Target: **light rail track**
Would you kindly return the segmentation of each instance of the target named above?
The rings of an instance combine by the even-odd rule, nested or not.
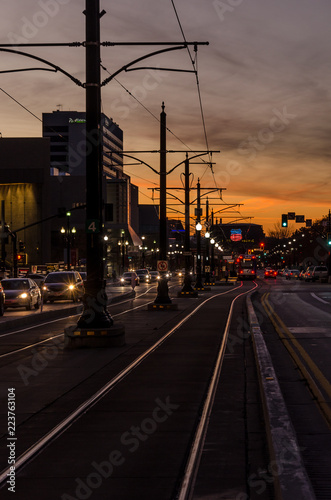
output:
[[[10,336],[25,332],[56,323],[66,321],[67,318],[74,318],[80,316],[80,313],[59,318],[40,323],[6,333],[0,335],[0,342],[1,344],[1,339]],[[64,337],[64,332],[59,334],[50,336],[46,339],[32,343],[18,349],[15,349],[8,352],[0,355],[0,359],[19,353],[28,349],[31,349],[37,346],[41,346],[55,339],[60,337]],[[115,304],[110,304],[107,309],[133,301],[142,297],[152,290],[155,287],[151,287],[144,292],[131,298]],[[142,304],[138,306],[129,308],[111,316],[114,318],[118,317],[144,307],[148,304],[154,301],[150,301]]]
[[[154,353],[171,338],[197,313],[213,300],[232,293],[236,296],[230,299],[225,328],[221,336],[222,338],[215,365],[211,370],[212,374],[203,405],[203,410],[196,428],[194,439],[190,447],[191,448],[180,489],[178,499],[187,500],[194,484],[194,480],[204,439],[216,389],[222,365],[234,304],[242,296],[250,292],[253,288],[247,290],[240,293],[243,283],[228,290],[214,294],[203,300],[187,313],[158,340],[138,356],[110,380],[76,408],[65,418],[19,456],[15,465],[17,474],[45,450],[63,434],[84,415],[88,412],[109,393],[122,382]],[[9,468],[0,474],[0,488],[5,485]],[[120,312],[116,315],[123,315],[146,306],[146,303]],[[28,345],[19,350],[28,349]],[[52,339],[45,339],[45,343]],[[255,282],[254,288],[258,287]]]

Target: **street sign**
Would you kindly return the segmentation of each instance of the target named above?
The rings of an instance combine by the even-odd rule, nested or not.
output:
[[[305,222],[305,216],[303,215],[296,215],[296,218],[295,219],[297,223],[300,223]]]
[[[100,220],[96,219],[87,219],[86,222],[86,232],[89,233],[99,233],[100,231]]]
[[[168,262],[163,260],[159,260],[158,262],[157,260],[157,270],[160,272],[166,272],[168,269]]]

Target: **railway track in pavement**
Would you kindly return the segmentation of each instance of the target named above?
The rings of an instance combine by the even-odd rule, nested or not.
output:
[[[15,463],[16,499],[27,498],[42,499],[105,498],[124,499],[128,498],[186,499],[191,494],[216,389],[222,366],[234,303],[257,285],[239,285],[201,296],[189,304],[178,299],[180,304],[186,304],[177,312],[147,312],[143,306],[132,306],[126,317],[128,346],[110,351],[93,349],[67,352],[64,348],[36,377],[31,376],[23,394],[18,395],[17,458]],[[2,493],[6,492],[9,469],[4,469],[1,475]],[[4,433],[1,440],[3,449],[7,437]],[[38,401],[32,400],[38,388],[39,394]],[[14,359],[13,364],[16,369],[21,360]],[[13,378],[9,383],[13,385],[18,381]]]

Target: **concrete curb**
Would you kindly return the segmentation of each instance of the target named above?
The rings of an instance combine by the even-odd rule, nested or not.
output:
[[[316,500],[315,494],[303,463],[294,429],[288,413],[270,355],[265,343],[251,299],[254,292],[247,296],[246,302],[255,357],[262,401],[270,457],[272,462],[269,466],[274,476],[275,500],[292,500],[296,498],[303,500]]]

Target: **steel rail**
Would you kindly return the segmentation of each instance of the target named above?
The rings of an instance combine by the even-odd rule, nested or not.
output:
[[[58,438],[77,420],[97,403],[119,383],[123,380],[133,371],[151,354],[155,351],[205,304],[214,298],[231,292],[241,287],[242,283],[238,287],[219,293],[208,298],[202,302],[194,309],[190,312],[156,342],[138,357],[83,403],[80,405],[50,431],[41,438],[33,445],[19,456],[15,464],[15,469],[16,473],[49,445]],[[0,473],[0,488],[5,485],[10,471],[10,466]]]
[[[221,345],[219,350],[212,377],[209,386],[203,408],[202,415],[195,434],[180,489],[177,495],[177,500],[187,500],[191,498],[200,461],[201,454],[208,426],[209,418],[211,413],[221,371],[231,322],[232,318],[232,314],[235,302],[242,296],[252,292],[252,291],[259,286],[255,282],[255,287],[236,296],[231,303],[226,325],[224,331]],[[215,298],[211,297],[208,300]]]

